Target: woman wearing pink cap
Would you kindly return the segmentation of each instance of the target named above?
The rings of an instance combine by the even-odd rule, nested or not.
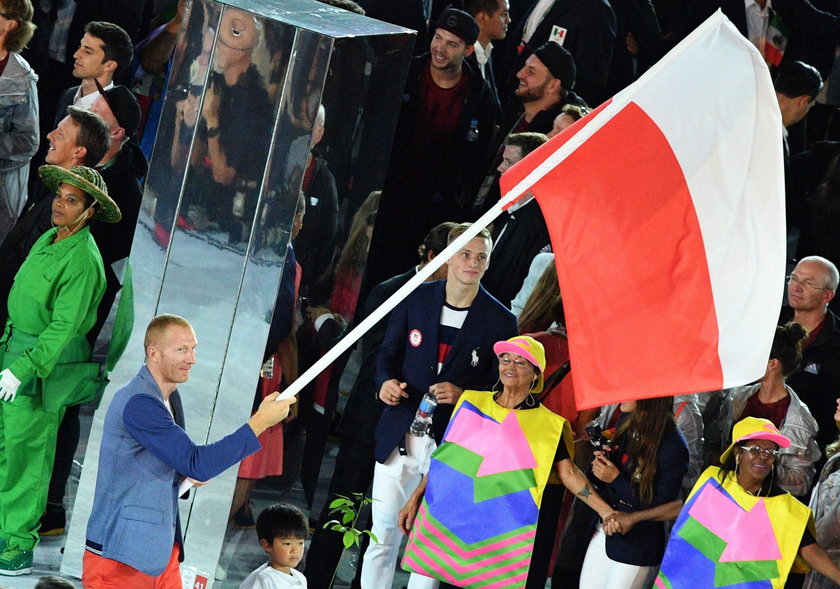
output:
[[[532,558],[539,511],[544,489],[551,475],[558,477],[568,489],[604,518],[613,510],[595,491],[584,475],[572,462],[573,442],[569,423],[540,404],[537,394],[542,390],[546,362],[543,346],[530,336],[518,336],[495,344],[493,348],[499,359],[499,381],[493,391],[465,391],[456,406],[442,443],[432,455],[428,474],[399,515],[398,522],[403,532],[410,536],[402,566],[410,571],[442,581],[440,587],[522,587],[526,583]]]
[[[789,573],[807,570],[795,557],[799,556],[811,567],[840,585],[840,570],[816,541],[813,534],[813,517],[810,509],[779,487],[774,466],[782,448],[790,447],[791,442],[770,420],[748,417],[735,424],[731,444],[721,456],[722,466],[708,468],[699,479],[677,519],[654,587],[685,588],[743,585],[782,589]]]

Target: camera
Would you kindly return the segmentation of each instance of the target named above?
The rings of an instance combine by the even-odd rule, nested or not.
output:
[[[596,450],[600,450],[604,446],[609,445],[609,441],[605,437],[602,432],[602,428],[597,421],[593,421],[585,426],[586,433],[592,445]]]

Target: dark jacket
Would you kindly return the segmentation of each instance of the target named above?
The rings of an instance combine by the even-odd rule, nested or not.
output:
[[[673,426],[664,436],[657,455],[657,468],[654,484],[654,492],[653,501],[647,505],[642,504],[637,494],[637,489],[631,479],[632,473],[612,459],[620,469],[620,474],[611,484],[599,483],[599,492],[603,492],[603,497],[616,511],[633,512],[665,504],[678,498],[684,476],[688,470],[689,454],[686,443],[677,429]],[[631,531],[625,534],[615,534],[606,538],[606,551],[609,558],[617,562],[639,566],[658,566],[663,558],[667,537],[664,522],[646,521],[635,525]],[[620,449],[626,444],[625,435],[617,439],[617,445]]]
[[[311,285],[329,271],[337,245],[339,216],[338,211],[338,199],[336,183],[325,159],[313,151],[314,166],[311,181],[303,189],[306,199],[305,220],[299,234],[293,242],[302,270],[302,284]],[[304,294],[312,295],[311,291]]]
[[[633,82],[663,55],[666,49],[655,10],[651,0],[609,0],[615,14],[617,27],[614,48],[607,85],[607,96],[613,96]],[[633,56],[626,48],[626,35],[632,33],[638,44],[638,53]]]
[[[361,341],[361,353],[362,363],[345,407],[339,427],[339,432],[342,436],[352,438],[370,446],[374,430],[385,405],[378,400],[378,388],[375,381],[375,359],[382,344],[388,323],[386,317],[381,320],[364,335]],[[356,318],[357,323],[369,315],[417,273],[416,267],[406,272],[393,277],[375,286],[366,298],[361,315]]]
[[[0,246],[0,325],[5,325],[7,317],[7,299],[14,282],[14,277],[26,258],[37,239],[51,228],[51,211],[52,195],[39,178],[35,183],[23,212]]]
[[[468,59],[464,61],[462,66],[466,71],[470,81],[457,125],[447,145],[435,146],[444,151],[445,159],[451,162],[454,175],[450,177],[444,174],[429,174],[418,172],[426,167],[417,161],[410,139],[420,130],[418,121],[422,111],[423,79],[430,66],[430,53],[412,59],[395,136],[391,163],[384,193],[395,196],[397,201],[410,198],[415,204],[426,204],[436,197],[449,205],[458,206],[475,195],[483,172],[482,164],[494,131],[496,112],[496,103],[488,84]],[[417,186],[406,185],[404,180],[415,176],[425,185],[423,194],[417,193]],[[477,138],[469,132],[473,127],[479,133]]]
[[[98,168],[108,189],[109,196],[116,202],[120,209],[123,218],[117,223],[105,223],[94,220],[90,224],[91,232],[98,246],[104,262],[106,279],[106,289],[97,312],[97,323],[89,333],[90,342],[95,341],[110,311],[112,305],[121,286],[112,266],[116,262],[129,256],[142,200],[143,191],[139,181],[148,172],[148,164],[142,151],[138,145],[132,142],[126,142],[117,154],[113,163],[102,168]]]
[[[55,113],[54,127],[57,127],[60,122],[67,116],[67,108],[72,104],[76,93],[80,86],[79,85],[68,88],[64,91],[59,100]]]
[[[118,205],[123,216],[119,223],[112,224],[95,221],[91,222],[91,231],[100,249],[106,268],[107,275],[109,265],[128,256],[130,252],[143,194],[140,179],[145,176],[148,170],[148,164],[139,146],[132,142],[127,142],[117,154],[114,163],[98,169],[106,184],[109,195]]]
[[[836,410],[836,400],[840,395],[840,318],[829,310],[822,328],[817,337],[803,352],[803,360],[796,372],[787,378],[786,384],[792,388],[809,409],[820,428],[816,438],[821,449],[836,439],[837,429],[834,422],[834,414]],[[780,323],[784,323],[793,319],[793,309],[786,307],[781,312]]]
[[[495,100],[497,109],[496,120],[499,120],[501,116],[501,103],[494,70],[492,53],[489,57],[484,69],[484,78],[488,85],[488,87]],[[475,72],[482,73],[476,57],[475,52],[466,57],[466,61],[469,61]]]
[[[504,214],[494,225],[493,237],[494,245],[488,269],[482,280],[483,286],[502,303],[509,307],[512,300],[519,291],[529,270],[533,258],[542,251],[548,251],[550,243],[548,231],[540,208],[535,198],[511,214]]]
[[[440,313],[444,303],[446,280],[422,284],[392,312],[377,361],[376,374],[376,391],[387,380],[394,378],[407,383],[406,392],[410,395],[398,405],[386,407],[376,429],[376,461],[384,462],[395,448],[399,445],[411,424],[420,401],[431,385],[440,382],[450,382],[465,390],[489,391],[498,378],[498,362],[492,348],[494,343],[518,335],[515,317],[481,287],[451,347],[441,371],[437,372]],[[438,405],[433,417],[433,430],[436,440],[440,442],[453,409],[453,405]]]
[[[502,92],[512,93],[516,86],[516,74],[533,51],[550,40],[553,25],[567,29],[563,45],[574,57],[577,71],[575,89],[590,105],[596,106],[608,98],[606,86],[616,35],[616,18],[610,3],[605,0],[556,0],[535,30],[527,46],[519,51],[518,46],[521,41],[526,21],[539,0],[535,0],[525,16],[508,32],[503,55],[497,56],[497,72],[501,85],[506,88]],[[570,85],[564,82],[567,89]]]

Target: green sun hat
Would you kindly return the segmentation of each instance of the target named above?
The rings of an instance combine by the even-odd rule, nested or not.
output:
[[[38,171],[39,175],[51,192],[55,194],[62,183],[70,184],[82,190],[97,201],[99,207],[93,218],[97,220],[109,223],[116,223],[120,221],[122,216],[118,206],[108,195],[106,184],[100,174],[94,169],[84,166],[74,166],[68,169],[53,165],[42,165]]]

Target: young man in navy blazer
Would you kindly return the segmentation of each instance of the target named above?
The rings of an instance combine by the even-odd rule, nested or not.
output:
[[[401,538],[397,523],[397,515],[426,472],[430,455],[440,441],[456,402],[464,390],[490,390],[498,378],[498,364],[492,349],[494,343],[517,335],[516,321],[513,314],[480,286],[480,281],[488,267],[492,243],[489,232],[484,230],[449,260],[447,280],[422,284],[392,312],[377,362],[376,381],[379,386],[379,399],[387,405],[376,428],[376,463],[373,484],[373,532],[379,541],[370,545],[365,553],[361,579],[361,589],[390,589]],[[433,392],[438,402],[429,434],[420,436],[412,435],[409,430],[420,402],[426,392]],[[420,576],[413,576],[411,587],[434,586],[435,580]],[[449,233],[450,243],[468,228],[470,224],[460,224]]]

